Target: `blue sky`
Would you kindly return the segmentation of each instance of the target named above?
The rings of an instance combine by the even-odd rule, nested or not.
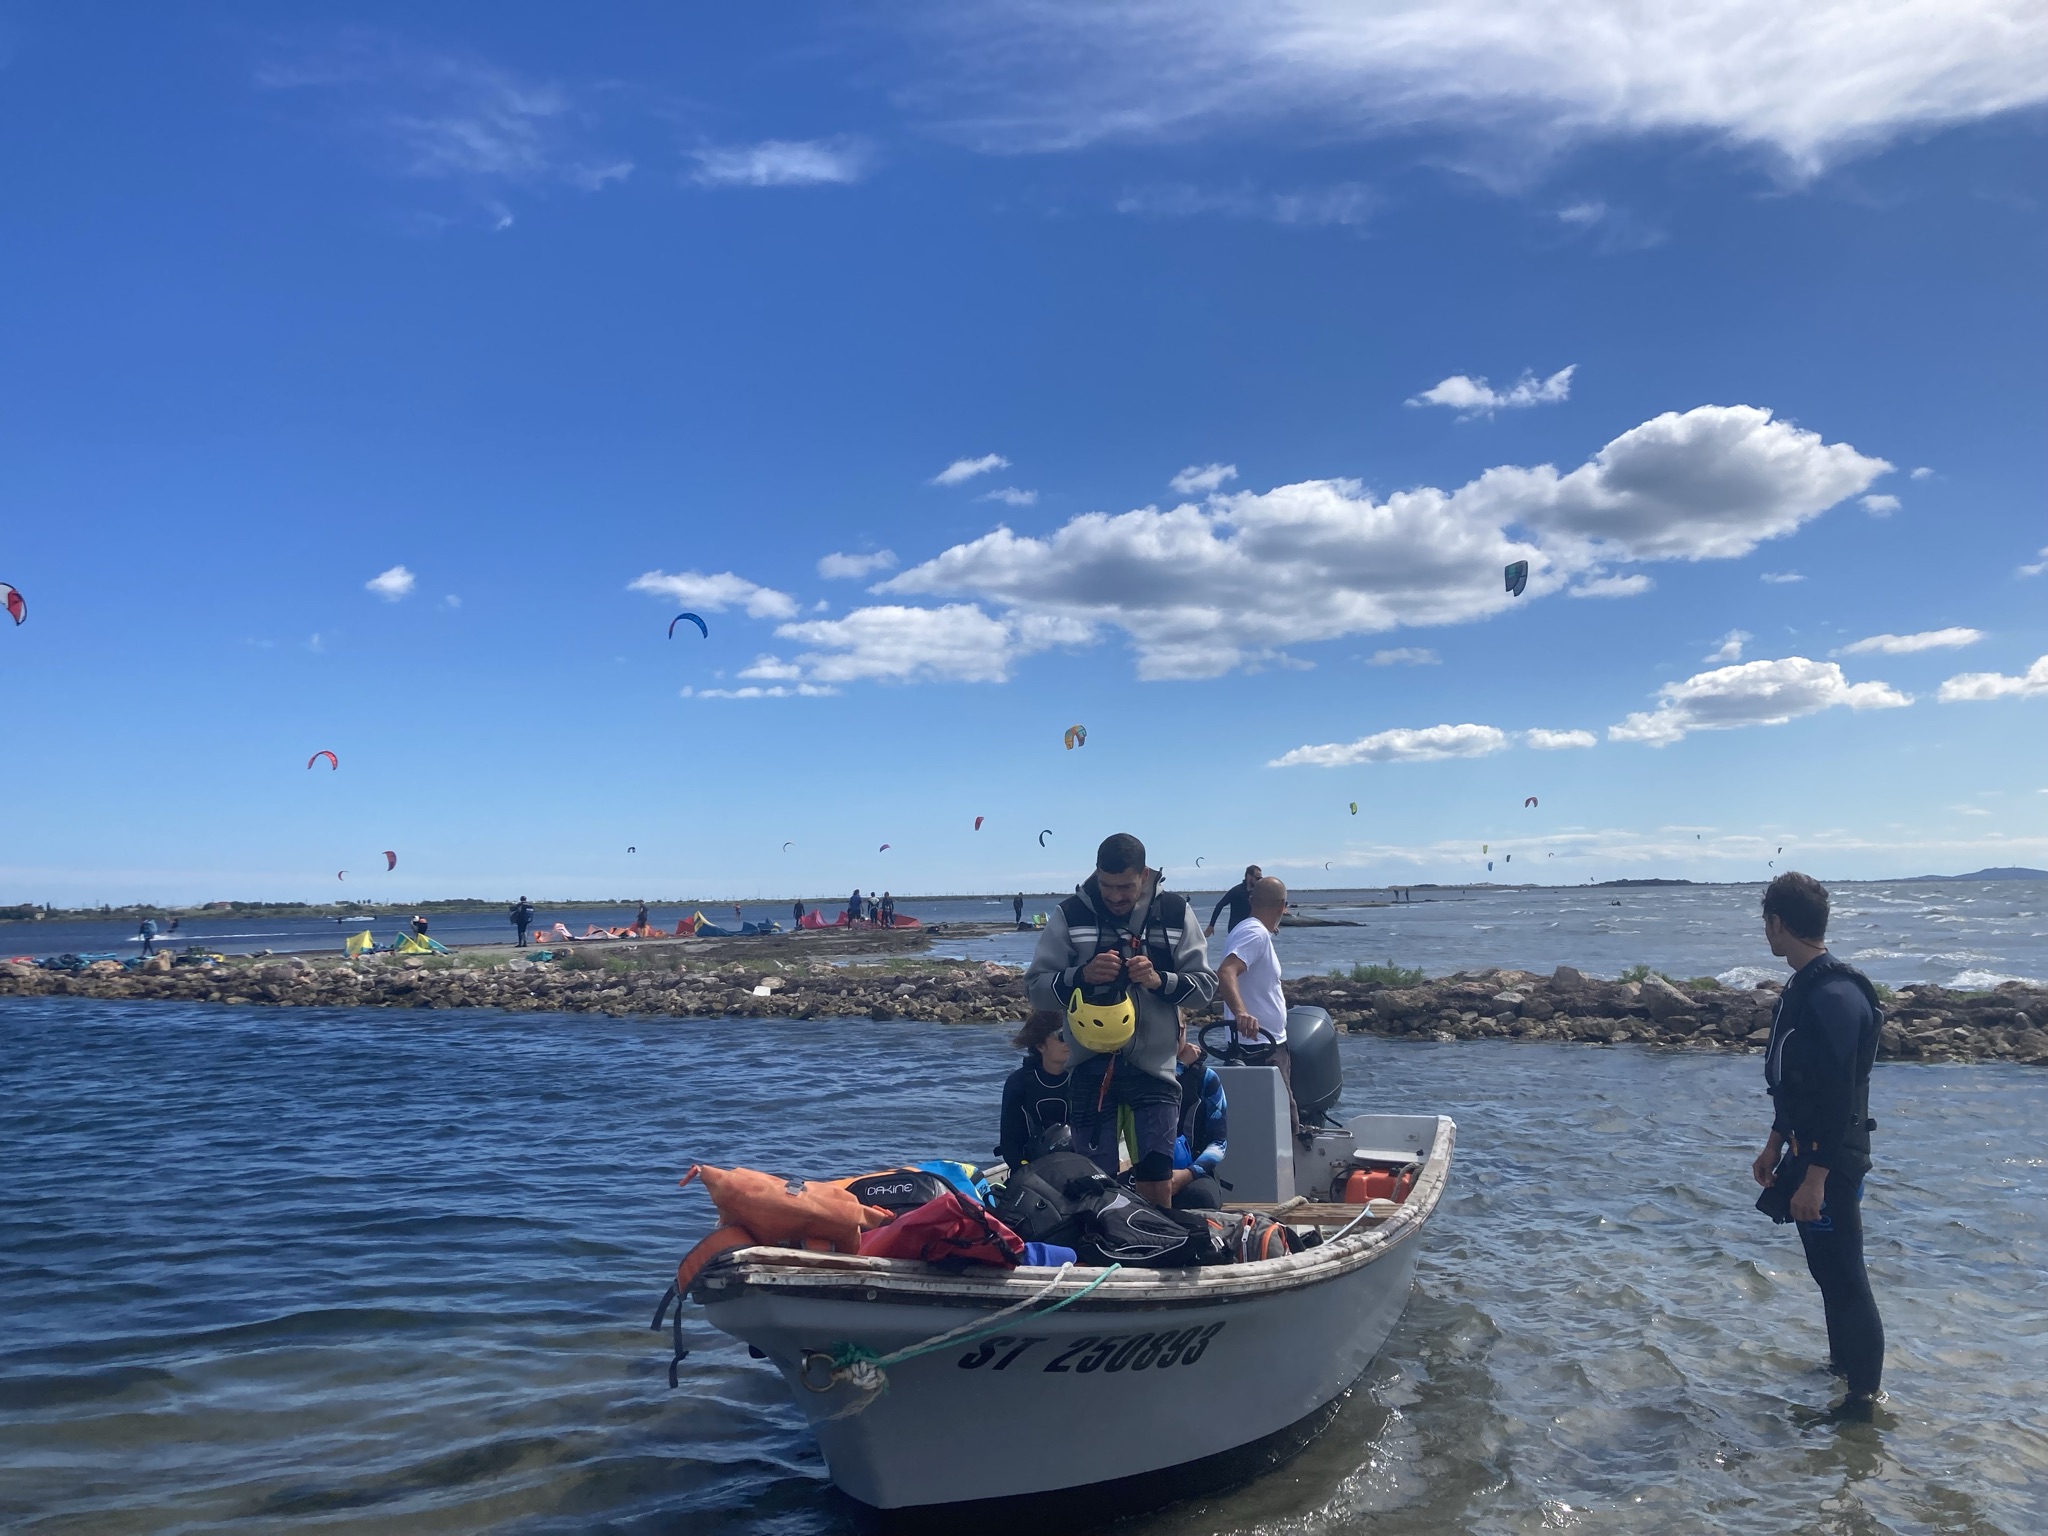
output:
[[[0,410],[0,574],[30,605],[0,636],[9,721],[0,901],[790,893],[1058,888],[1109,830],[1135,830],[1181,885],[1254,858],[1299,886],[1484,878],[1647,875],[1868,877],[2048,860],[2048,511],[2043,511],[2045,23],[2030,6],[1800,10],[1712,0],[1667,30],[1634,7],[1453,5],[1296,4],[611,8],[596,18],[539,7],[9,7],[0,19],[9,184]],[[1533,561],[1526,595],[1501,590],[1510,558]]]

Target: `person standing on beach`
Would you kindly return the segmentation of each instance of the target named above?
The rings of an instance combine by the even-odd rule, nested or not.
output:
[[[1138,838],[1118,833],[1099,844],[1094,873],[1054,910],[1040,936],[1026,974],[1027,995],[1033,1009],[1063,1011],[1074,1062],[1069,1094],[1073,1145],[1112,1178],[1118,1173],[1118,1110],[1131,1109],[1136,1142],[1133,1175],[1136,1194],[1162,1207],[1169,1205],[1181,1091],[1176,1069],[1181,1007],[1206,1008],[1217,986],[1193,910],[1185,898],[1162,890]]]
[[[528,940],[528,930],[532,922],[534,910],[526,897],[522,895],[508,913],[509,919],[515,927],[517,936],[516,947],[526,947]]]
[[[1250,888],[1262,877],[1262,869],[1255,864],[1247,866],[1242,880],[1223,894],[1212,911],[1211,917],[1204,930],[1205,935],[1213,938],[1218,920],[1228,908],[1229,918],[1226,934],[1233,931],[1250,917],[1251,910]]]
[[[1291,1132],[1298,1136],[1302,1130],[1291,1083],[1291,1061],[1287,1044],[1287,1010],[1282,983],[1282,969],[1272,940],[1288,907],[1285,884],[1275,878],[1262,878],[1251,884],[1248,916],[1229,931],[1223,960],[1218,965],[1218,992],[1239,1038],[1249,1045],[1272,1045],[1267,1063],[1278,1068],[1287,1091]]]
[[[893,927],[895,914],[895,906],[892,894],[885,890],[882,895],[877,911],[877,918],[880,925],[886,928]]]
[[[140,925],[141,953],[146,956],[154,953],[153,945],[157,932],[157,926],[153,918],[145,918]]]
[[[1013,899],[1013,907],[1017,924],[1021,925],[1023,921],[1023,915],[1024,897],[1022,893],[1018,893]]]
[[[793,902],[793,923],[800,926],[807,910],[805,904],[800,898]]]
[[[1846,1378],[1847,1395],[1838,1411],[1860,1417],[1879,1398],[1886,1338],[1865,1265],[1861,1197],[1871,1162],[1869,1086],[1882,1023],[1876,991],[1861,973],[1829,954],[1824,943],[1829,913],[1829,892],[1810,876],[1788,871],[1772,881],[1763,895],[1764,932],[1771,951],[1794,969],[1774,1012],[1765,1062],[1766,1084],[1774,1102],[1774,1120],[1766,1145],[1752,1163],[1753,1178],[1765,1190],[1757,1205],[1777,1222],[1796,1222],[1809,1271],[1822,1294],[1832,1370]]]

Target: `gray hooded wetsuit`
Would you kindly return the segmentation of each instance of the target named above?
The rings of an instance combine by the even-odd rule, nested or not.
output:
[[[1050,915],[1026,974],[1027,994],[1033,1009],[1065,1012],[1070,995],[1081,983],[1081,970],[1100,949],[1113,947],[1118,929],[1148,951],[1164,983],[1157,992],[1134,985],[1131,990],[1136,1006],[1136,1033],[1119,1054],[1130,1066],[1172,1086],[1177,1101],[1176,1057],[1179,1007],[1206,1008],[1214,997],[1218,979],[1207,962],[1204,935],[1188,902],[1176,894],[1160,892],[1156,876],[1151,876],[1129,915],[1116,919],[1102,904],[1096,879],[1092,876],[1077,889],[1077,899],[1089,915],[1082,921],[1070,920],[1071,902],[1062,902]],[[1070,1039],[1077,1068],[1095,1055]]]

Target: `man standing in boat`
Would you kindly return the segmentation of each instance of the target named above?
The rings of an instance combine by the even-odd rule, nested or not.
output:
[[[1763,897],[1764,931],[1771,950],[1794,969],[1775,1010],[1764,1070],[1775,1111],[1768,1142],[1753,1162],[1753,1177],[1764,1189],[1757,1206],[1779,1222],[1796,1222],[1810,1272],[1822,1294],[1832,1369],[1847,1380],[1844,1413],[1864,1414],[1880,1394],[1885,1332],[1866,1272],[1860,1203],[1870,1158],[1869,1080],[1882,1028],[1878,1000],[1869,980],[1825,950],[1829,893],[1809,875],[1786,871],[1771,882]]]
[[[1292,1087],[1282,969],[1272,940],[1288,908],[1285,883],[1273,877],[1250,882],[1248,914],[1228,931],[1225,956],[1218,964],[1218,990],[1236,1033],[1257,1059],[1277,1067],[1287,1091],[1291,1133],[1299,1138],[1302,1129]]]
[[[1181,1006],[1201,1010],[1211,1002],[1217,985],[1194,912],[1184,897],[1162,891],[1139,839],[1118,833],[1100,844],[1094,874],[1050,914],[1025,977],[1031,1006],[1062,1012],[1074,1061],[1069,1091],[1073,1145],[1113,1176],[1118,1170],[1118,1110],[1130,1109],[1136,1141],[1133,1171],[1136,1193],[1161,1206],[1171,1204],[1173,1157],[1181,1093],[1175,1069]]]

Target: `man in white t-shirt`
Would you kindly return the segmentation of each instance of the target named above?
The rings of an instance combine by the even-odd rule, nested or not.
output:
[[[1282,969],[1272,940],[1287,909],[1287,890],[1280,880],[1266,876],[1250,886],[1251,915],[1233,927],[1228,934],[1224,958],[1217,967],[1218,993],[1238,1034],[1246,1043],[1264,1045],[1267,1037],[1274,1041],[1270,1063],[1278,1068],[1287,1086],[1291,1129],[1297,1136],[1301,1129],[1291,1084],[1291,1064],[1286,1043],[1286,1005],[1282,988]]]

